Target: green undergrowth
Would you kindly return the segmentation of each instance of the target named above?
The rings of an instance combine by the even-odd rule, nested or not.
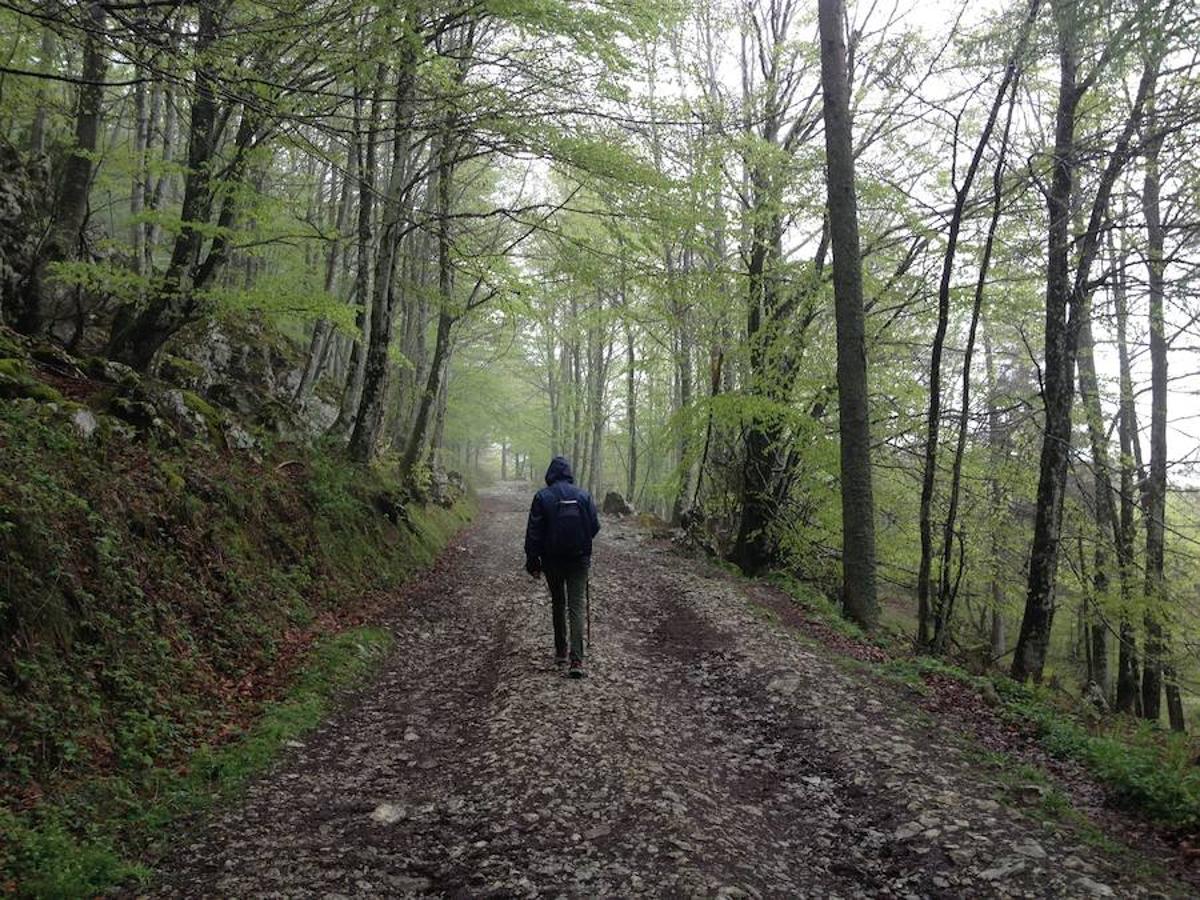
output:
[[[808,583],[783,573],[773,573],[767,576],[768,582],[784,592],[815,619],[843,636],[856,640],[868,640],[866,633],[855,623],[843,616],[837,606],[825,593]]]
[[[797,578],[789,574],[776,572],[767,576],[768,581],[788,595],[813,620],[849,640],[871,645],[890,653],[899,653],[909,639],[900,630],[887,622],[883,622],[870,634],[844,615],[838,602],[818,584]]]
[[[1197,749],[1195,740],[1186,735],[1171,733],[1154,724],[1124,716],[1103,716],[1046,688],[1021,685],[1003,676],[976,676],[944,661],[928,657],[893,659],[879,667],[881,672],[921,691],[929,690],[924,676],[936,674],[952,678],[976,689],[993,703],[1001,717],[1032,727],[1046,750],[1055,757],[1080,762],[1107,787],[1113,800],[1124,807],[1140,812],[1163,826],[1184,830],[1200,828],[1200,769],[1196,765]]]
[[[188,441],[155,442],[155,436],[102,422],[89,438],[71,425],[69,406],[27,398],[0,400],[0,895],[80,896],[142,872],[128,861],[152,858],[166,822],[234,790],[270,759],[278,745],[319,722],[332,692],[363,675],[387,646],[387,635],[361,625],[398,585],[427,566],[473,511],[468,496],[448,508],[408,502],[393,477],[347,463],[337,448],[275,445],[263,436],[257,451],[245,453]]]
[[[1200,827],[1200,770],[1196,765],[1197,743],[1187,735],[1171,733],[1154,724],[1124,716],[1118,716],[1086,722],[1059,706],[1048,691],[1031,689],[1006,679],[996,679],[996,688],[1003,699],[1007,714],[1034,724],[1044,746],[1053,755],[1082,762],[1109,788],[1115,800],[1128,807],[1139,810],[1165,826],[1192,831]]]
[[[337,692],[365,680],[393,644],[390,634],[379,628],[361,627],[334,634],[320,641],[284,698],[268,704],[244,735],[217,748],[201,746],[184,769],[155,768],[143,782],[143,790],[135,792],[127,779],[114,775],[97,784],[91,793],[93,803],[104,798],[112,805],[107,816],[79,797],[59,805],[46,805],[23,817],[0,809],[0,826],[6,835],[0,858],[11,879],[6,892],[29,897],[68,898],[91,895],[123,882],[145,882],[152,872],[145,865],[127,860],[124,853],[140,847],[143,855],[153,850],[146,843],[173,822],[236,794],[254,776],[265,769],[287,741],[301,737],[323,721]]]
[[[978,751],[972,755],[973,760],[998,784],[1001,801],[1053,829],[1066,827],[1081,842],[1111,858],[1121,859],[1122,864],[1146,878],[1157,878],[1165,875],[1160,865],[1149,861],[1128,845],[1112,837],[1086,815],[1074,806],[1070,799],[1040,768],[1021,761],[1008,754],[991,751]]]
[[[908,648],[910,640],[881,628],[881,633],[869,636],[842,615],[838,607],[825,594],[802,581],[780,574],[770,576],[771,582],[792,597],[810,617],[843,638],[871,643],[888,651],[890,659],[877,663],[838,653],[832,659],[849,670],[868,672],[924,695],[933,691],[927,677],[937,674],[964,683],[980,693],[998,715],[1033,728],[1045,749],[1054,756],[1079,762],[1107,787],[1114,801],[1168,828],[1194,832],[1200,825],[1200,746],[1195,739],[1167,731],[1158,726],[1125,716],[1101,716],[1080,702],[1046,688],[1024,686],[1000,675],[979,676],[938,658],[911,655]]]

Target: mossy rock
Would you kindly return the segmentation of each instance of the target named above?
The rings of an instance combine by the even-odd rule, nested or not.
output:
[[[31,375],[27,361],[20,358],[0,358],[0,376],[4,376],[16,379],[27,378],[31,377]]]
[[[172,354],[163,354],[158,369],[159,377],[164,381],[186,388],[196,388],[202,384],[206,375],[206,371],[203,366],[189,359]]]
[[[222,436],[226,449],[249,452],[253,457],[257,457],[257,452],[262,449],[262,442],[253,434],[235,420],[229,419],[224,422],[222,430]]]
[[[84,361],[83,366],[86,373],[94,378],[119,386],[125,389],[134,389],[140,387],[142,379],[140,375],[130,367],[121,363],[101,357],[91,357]]]
[[[187,408],[204,417],[211,428],[219,428],[223,415],[213,406],[196,393],[188,390],[182,390],[181,394]]]
[[[7,327],[0,326],[0,357],[9,358],[21,358],[28,355],[27,341],[21,336]]]
[[[274,398],[266,398],[255,411],[254,424],[264,429],[268,432],[284,440],[292,441],[305,439],[307,433],[290,407]]]
[[[215,441],[221,441],[226,418],[224,414],[198,394],[189,390],[180,390],[179,394],[185,407],[195,416],[202,420],[210,438]]]
[[[50,343],[39,343],[31,349],[30,356],[35,361],[53,369],[72,371],[78,369],[78,361],[70,354],[57,345]]]
[[[78,403],[68,401],[62,405],[58,412],[67,421],[78,436],[85,440],[89,440],[98,434],[103,435],[106,430],[102,421],[89,407]]]
[[[187,483],[177,466],[165,461],[158,462],[158,468],[168,489],[175,494],[183,494],[187,489]]]
[[[173,387],[167,387],[155,381],[147,380],[139,390],[129,397],[116,396],[110,403],[110,408],[114,414],[159,438],[197,440],[206,445],[220,443],[224,416],[196,393]]]
[[[112,414],[126,422],[142,430],[148,430],[162,427],[164,424],[154,404],[118,396],[113,398],[109,405],[109,410]]]
[[[25,359],[5,358],[0,360],[0,398],[10,399],[29,398],[42,403],[61,402],[65,399],[60,392],[33,376]]]

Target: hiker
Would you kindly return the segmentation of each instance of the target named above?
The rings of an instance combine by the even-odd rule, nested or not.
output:
[[[551,595],[555,645],[555,663],[560,666],[569,664],[568,675],[573,678],[584,678],[583,658],[584,622],[588,573],[592,549],[592,539],[600,530],[598,515],[590,493],[575,486],[569,462],[563,456],[555,456],[545,475],[546,487],[538,491],[532,502],[525,537],[526,570],[535,580],[544,572]],[[568,644],[568,608],[570,640]]]

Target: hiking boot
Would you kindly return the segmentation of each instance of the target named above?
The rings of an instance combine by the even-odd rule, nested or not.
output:
[[[568,665],[569,661],[569,656],[565,654],[561,655],[555,655],[555,665],[560,667]]]
[[[571,660],[568,672],[568,677],[576,679],[580,679],[585,677],[585,672],[583,666],[582,661],[578,660]]]

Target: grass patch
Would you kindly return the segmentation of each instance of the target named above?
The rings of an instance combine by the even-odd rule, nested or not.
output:
[[[386,630],[374,627],[359,627],[333,635],[319,642],[291,688],[280,701],[268,705],[263,714],[242,737],[220,748],[202,748],[192,758],[185,776],[174,782],[172,790],[166,790],[162,801],[152,805],[136,823],[139,828],[150,831],[161,827],[181,814],[201,809],[214,799],[236,793],[275,758],[283,744],[313,729],[325,719],[338,692],[365,681],[392,647],[394,641]]]
[[[1007,679],[995,679],[995,687],[1003,699],[1005,713],[1034,724],[1043,745],[1054,756],[1080,761],[1108,787],[1117,801],[1126,807],[1141,811],[1157,822],[1175,828],[1193,830],[1200,826],[1200,771],[1195,764],[1196,752],[1195,741],[1186,735],[1167,732],[1154,724],[1119,715],[1085,725],[1069,712],[1055,707],[1049,692],[1020,685]]]
[[[69,827],[71,816],[82,811],[69,806],[44,808],[28,818],[0,809],[0,827],[7,838],[0,846],[0,867],[9,877],[3,892],[22,897],[71,898],[96,894],[123,882],[147,880],[151,873],[145,866],[127,861],[117,847],[144,852],[168,824],[239,792],[276,757],[285,742],[301,736],[323,722],[337,693],[366,679],[392,646],[391,634],[380,628],[361,627],[333,635],[318,644],[285,697],[269,706],[245,734],[218,748],[200,747],[184,771],[157,770],[153,773],[154,793],[146,800],[134,801],[139,787],[123,779],[107,779],[101,792],[108,794],[108,804],[94,794],[90,799],[91,810],[109,809],[109,818],[94,814],[82,836]]]
[[[64,899],[94,895],[116,884],[132,880],[145,880],[150,874],[146,868],[125,862],[110,844],[99,839],[81,842],[58,821],[49,818],[35,824],[0,808],[0,832],[5,837],[0,846],[0,870],[6,873],[7,880],[0,884],[0,891],[6,896]]]
[[[769,624],[777,626],[782,625],[781,619],[777,611],[757,603],[751,603],[749,606],[750,610],[756,617]]]
[[[1065,707],[1060,696],[1045,688],[1024,686],[1002,676],[980,676],[936,657],[899,655],[880,663],[855,659],[843,653],[833,653],[831,660],[846,671],[867,672],[922,695],[930,694],[929,675],[953,679],[978,691],[1001,716],[1033,726],[1043,746],[1054,756],[1079,762],[1107,787],[1116,802],[1170,828],[1192,831],[1200,827],[1200,748],[1194,738],[1165,731],[1156,724],[1123,716],[1082,716],[1078,700]],[[770,582],[787,593],[814,618],[842,636],[862,641],[873,640],[843,617],[836,605],[809,585],[784,575],[771,575]],[[1069,802],[1052,790],[1042,803],[1057,807]],[[1028,783],[1034,770],[1026,766],[1021,773]],[[873,642],[889,647],[888,635]]]
[[[994,693],[989,679],[973,675],[961,668],[935,657],[921,656],[902,656],[889,659],[877,666],[879,673],[887,679],[902,684],[925,695],[930,691],[925,677],[932,675],[939,675],[959,681],[983,693]]]
[[[1159,864],[1146,861],[1143,855],[1122,842],[1115,840],[1077,808],[1040,768],[1023,762],[1005,753],[978,750],[970,754],[974,761],[994,779],[999,788],[998,800],[1051,827],[1066,827],[1081,842],[1110,857],[1120,860],[1124,865],[1144,878],[1161,878],[1167,875]]]
[[[871,639],[857,624],[844,617],[838,605],[822,592],[810,584],[783,573],[772,573],[765,577],[768,582],[785,593],[815,619],[845,637],[855,640],[867,642]]]
[[[1184,830],[1200,828],[1200,769],[1196,765],[1196,741],[1186,735],[1167,732],[1156,724],[1121,716],[1080,718],[1078,702],[1071,709],[1061,706],[1061,697],[1044,688],[1022,685],[1002,676],[977,676],[944,661],[928,657],[910,657],[890,660],[879,667],[880,673],[917,690],[926,691],[925,675],[935,674],[955,679],[989,697],[1004,717],[1033,726],[1043,747],[1054,757],[1080,762],[1109,789],[1114,800],[1126,808],[1140,812],[1161,825]]]

